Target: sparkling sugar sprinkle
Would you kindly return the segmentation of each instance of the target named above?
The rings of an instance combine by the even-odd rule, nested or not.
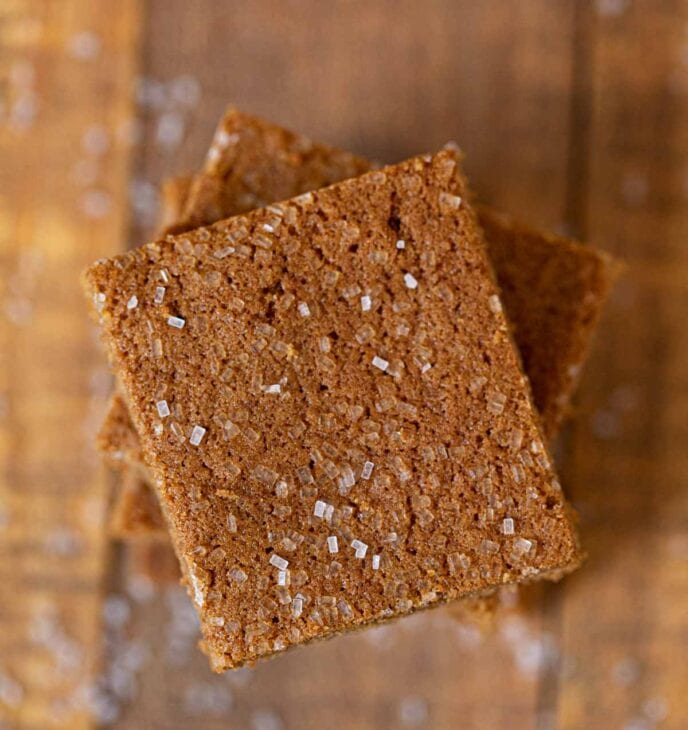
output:
[[[372,360],[372,365],[377,368],[384,372],[388,370],[389,365],[388,361],[376,355]]]
[[[400,250],[406,249],[405,248],[406,244],[404,240],[403,239],[399,239],[396,243],[396,248]]]
[[[222,259],[236,252],[235,246],[228,246],[214,252],[214,257],[218,259]]]
[[[159,400],[156,404],[158,415],[162,418],[168,417],[170,414],[170,410],[168,404],[166,400]]]
[[[502,530],[503,534],[508,535],[513,535],[515,526],[514,525],[514,520],[511,518],[505,518],[502,523]]]
[[[457,209],[461,206],[462,202],[462,198],[443,191],[441,192],[439,198],[440,200],[440,204],[446,206],[450,208]]]
[[[372,306],[372,301],[371,296],[365,295],[361,297],[361,308],[363,312],[370,311]]]
[[[416,289],[418,286],[418,282],[416,278],[412,274],[408,272],[404,274],[404,281],[407,288],[412,289]]]
[[[374,570],[378,570],[380,566],[381,555],[377,554],[376,554],[372,556],[372,569]]]
[[[292,614],[294,618],[300,618],[303,608],[303,598],[299,593],[294,599],[292,603]]]
[[[323,518],[328,504],[320,500],[317,500],[314,507],[313,515],[319,518]]]
[[[185,320],[182,318],[174,316],[170,316],[167,321],[168,325],[178,329],[182,329],[185,325]]]
[[[531,549],[533,544],[530,540],[523,538],[517,538],[514,543],[514,551],[520,554],[524,554],[528,553]]]
[[[297,307],[299,314],[303,317],[309,317],[311,313],[310,309],[307,303],[303,302],[300,302]]]
[[[192,430],[191,435],[189,440],[192,445],[197,446],[200,444],[203,438],[206,433],[206,430],[203,426],[195,425]]]
[[[330,553],[338,553],[338,540],[336,536],[332,535],[327,538],[328,549]]]
[[[367,552],[368,545],[357,539],[353,539],[351,543],[351,547],[355,550],[355,557],[359,559],[364,559]]]
[[[499,296],[495,294],[490,296],[488,300],[490,311],[496,314],[502,312],[502,305]]]
[[[137,307],[138,305],[138,299],[136,295],[134,295],[128,300],[127,305],[127,310],[131,310]]]
[[[278,555],[273,553],[269,559],[269,563],[281,571],[286,571],[289,565],[289,561],[283,558]]]
[[[361,479],[368,480],[372,474],[374,467],[374,462],[366,461],[363,466],[361,473]]]

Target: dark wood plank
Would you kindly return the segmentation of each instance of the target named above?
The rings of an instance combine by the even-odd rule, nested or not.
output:
[[[641,727],[684,728],[688,726],[688,664],[682,655],[688,643],[688,466],[685,447],[688,437],[688,380],[685,369],[688,341],[685,323],[688,288],[688,217],[686,202],[688,78],[685,41],[688,7],[685,3],[639,1],[631,3],[597,3],[597,15],[588,8],[589,100],[589,179],[581,182],[584,204],[578,221],[588,236],[626,259],[628,269],[618,287],[582,389],[578,417],[571,430],[564,476],[581,511],[583,538],[591,557],[586,567],[567,584],[563,610],[562,645],[570,672],[562,679],[558,727]]]

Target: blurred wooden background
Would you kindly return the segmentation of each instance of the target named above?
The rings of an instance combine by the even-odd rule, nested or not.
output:
[[[677,0],[233,0],[4,0],[0,5],[0,728],[250,728],[256,730],[335,728],[685,729],[688,725],[688,296],[688,2]],[[127,567],[133,557],[107,540],[102,527],[111,478],[100,466],[91,444],[110,385],[79,291],[78,272],[93,259],[141,243],[156,214],[156,184],[165,176],[197,167],[217,118],[228,101],[321,139],[389,162],[456,138],[464,149],[474,186],[481,198],[532,221],[588,238],[625,259],[629,267],[613,297],[577,402],[577,414],[557,448],[563,480],[579,511],[589,562],[575,577],[537,594],[528,612],[507,611],[488,637],[440,612],[296,652],[249,670],[214,678],[194,647],[195,630],[185,597],[176,586],[157,587]]]

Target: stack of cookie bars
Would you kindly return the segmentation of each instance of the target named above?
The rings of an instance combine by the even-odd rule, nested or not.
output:
[[[562,423],[616,266],[595,248],[531,229],[494,210],[475,206],[454,146],[384,168],[230,108],[220,122],[201,173],[166,184],[164,224],[157,240],[119,257],[98,261],[85,273],[84,284],[118,385],[97,444],[123,475],[113,509],[112,529],[121,538],[171,544],[201,621],[204,648],[215,671],[223,671],[306,642],[383,621],[446,602],[491,595],[500,585],[558,578],[577,567],[581,557],[572,513],[553,469],[548,447]]]

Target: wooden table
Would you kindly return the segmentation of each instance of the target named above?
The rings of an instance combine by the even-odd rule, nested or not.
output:
[[[174,0],[2,0],[0,18],[0,728],[91,728],[108,722],[118,728],[250,728],[257,730],[328,728],[688,728],[688,323],[688,2],[677,0],[352,0],[223,2]],[[90,260],[142,242],[155,214],[157,183],[165,176],[197,167],[216,120],[228,101],[332,143],[389,161],[457,139],[465,150],[474,187],[483,199],[535,222],[590,239],[626,260],[628,268],[612,299],[568,429],[557,449],[564,483],[580,511],[588,564],[564,584],[534,592],[528,613],[504,610],[498,627],[488,636],[440,611],[287,655],[254,669],[214,678],[193,645],[197,636],[185,597],[174,585],[159,589],[131,571],[122,548],[109,542],[102,526],[112,479],[99,464],[91,443],[111,385],[79,292],[78,273]]]

